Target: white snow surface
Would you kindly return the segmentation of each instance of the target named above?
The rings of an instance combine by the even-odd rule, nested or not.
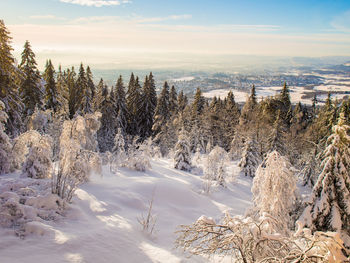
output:
[[[228,180],[227,188],[219,188],[208,195],[203,194],[203,180],[200,176],[177,170],[172,168],[172,161],[163,159],[151,162],[152,168],[145,172],[138,172],[120,168],[116,174],[112,174],[107,166],[103,167],[103,176],[93,175],[90,180],[78,189],[70,207],[66,212],[66,216],[56,221],[29,222],[25,227],[26,235],[24,239],[17,238],[12,229],[0,228],[0,262],[27,263],[48,262],[52,263],[65,262],[71,263],[90,262],[196,262],[208,262],[208,258],[198,257],[187,258],[179,249],[174,249],[175,231],[179,225],[194,223],[202,214],[217,222],[222,218],[223,212],[228,211],[233,215],[244,214],[246,208],[251,207],[251,178],[238,176],[232,181]],[[147,213],[148,204],[154,191],[153,211],[157,218],[154,236],[144,233],[137,219]],[[240,173],[236,162],[228,168],[232,175]],[[2,181],[0,176],[0,186]]]

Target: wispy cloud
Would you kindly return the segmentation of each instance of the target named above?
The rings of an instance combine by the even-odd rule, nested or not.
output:
[[[67,3],[75,4],[83,6],[92,6],[96,7],[109,6],[117,6],[123,4],[131,3],[131,1],[127,0],[120,0],[122,1],[116,0],[60,0],[60,2]]]
[[[337,30],[340,31],[350,33],[350,10],[347,10],[347,11],[335,17],[331,23],[331,26]]]

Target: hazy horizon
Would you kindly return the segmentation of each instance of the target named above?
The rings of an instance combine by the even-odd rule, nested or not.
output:
[[[38,0],[34,1],[12,0],[0,2],[0,7],[3,12],[2,18],[12,34],[15,57],[19,58],[25,41],[29,40],[36,55],[39,68],[43,69],[46,59],[52,59],[55,64],[60,64],[64,66],[77,65],[81,62],[91,65],[110,65],[116,68],[175,68],[216,70],[226,66],[230,67],[236,63],[228,60],[242,56],[248,56],[248,64],[261,63],[264,57],[273,64],[275,60],[290,60],[294,57],[350,57],[350,2],[344,0],[335,2],[330,0],[316,1],[262,1],[254,0],[247,2],[223,0],[214,2],[208,0],[199,2],[194,0],[164,1],[147,0],[122,1],[98,0]]]

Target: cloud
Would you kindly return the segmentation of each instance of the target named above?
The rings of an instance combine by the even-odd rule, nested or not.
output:
[[[350,33],[350,10],[347,10],[347,11],[337,16],[332,20],[331,25],[334,28],[339,31],[344,32]]]
[[[67,3],[75,4],[83,6],[92,6],[96,7],[109,6],[117,6],[123,4],[131,3],[131,1],[127,0],[87,0],[60,0],[60,2]]]

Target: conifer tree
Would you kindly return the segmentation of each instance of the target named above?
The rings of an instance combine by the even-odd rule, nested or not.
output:
[[[0,175],[3,174],[10,172],[12,159],[12,145],[10,139],[6,133],[5,132],[5,124],[7,120],[8,117],[4,110],[5,110],[5,106],[3,102],[0,100]]]
[[[154,86],[151,85],[150,80],[148,76],[146,76],[142,92],[142,98],[141,102],[140,107],[139,130],[139,135],[142,140],[151,136],[152,134],[152,129],[154,121],[154,119],[153,121],[155,109],[154,98],[155,93]]]
[[[194,100],[192,106],[192,116],[194,117],[199,115],[203,112],[205,104],[205,99],[202,95],[200,88],[197,88],[194,98]]]
[[[49,109],[54,110],[52,111],[56,112],[59,110],[60,106],[58,97],[59,97],[56,85],[55,76],[55,72],[54,67],[50,59],[46,63],[45,69],[43,77],[46,83],[45,82],[46,98],[46,108]]]
[[[253,85],[251,89],[251,93],[249,97],[247,99],[242,109],[239,123],[241,124],[239,125],[244,125],[248,124],[254,119],[256,114],[255,112],[257,104],[256,94],[255,85]]]
[[[186,136],[186,132],[183,127],[179,135],[178,141],[175,146],[174,167],[176,169],[187,171],[191,171],[191,159],[189,141],[187,134]]]
[[[22,116],[21,116],[24,106],[19,95],[19,87],[17,79],[21,78],[20,77],[20,71],[16,68],[15,64],[15,60],[10,52],[13,50],[10,44],[11,38],[10,34],[4,24],[3,20],[0,20],[0,87],[0,99],[4,104],[5,108],[4,110],[8,117],[6,124],[6,129],[7,133],[11,136],[16,136],[21,132],[22,126]]]
[[[257,142],[253,139],[251,139],[246,141],[241,160],[239,164],[239,167],[241,167],[241,170],[244,174],[246,176],[254,177],[255,175],[256,170],[262,161],[261,157],[259,153]]]
[[[301,222],[312,230],[344,232],[349,238],[350,234],[350,147],[350,128],[345,122],[344,114],[342,111],[337,124],[333,126],[332,133],[327,140],[327,146],[323,153],[323,159],[321,164],[322,170],[314,187],[310,200],[301,217]]]
[[[76,73],[74,68],[73,66],[71,70],[67,72],[67,83],[69,94],[69,102],[68,100],[69,108],[69,115],[71,119],[74,117],[76,111],[79,104],[78,103],[80,94],[78,94],[78,90],[76,84]]]
[[[117,115],[116,108],[114,102],[111,97],[108,93],[108,88],[109,87],[105,86],[102,92],[103,101],[102,99],[100,108],[102,115],[100,120],[101,124],[100,128],[97,132],[98,145],[101,152],[112,151],[114,146],[114,137],[115,139],[117,120],[116,121]]]
[[[88,82],[84,67],[82,63],[80,65],[78,76],[76,82],[76,86],[78,98],[77,99],[76,111],[83,114],[92,112],[92,96],[90,87],[88,87]]]
[[[159,96],[157,101],[157,105],[155,111],[154,120],[154,124],[152,129],[154,133],[154,134],[158,134],[165,126],[166,123],[170,116],[169,107],[169,87],[167,82],[165,82],[163,86],[163,88]]]
[[[182,113],[185,109],[188,103],[188,98],[187,100],[186,94],[185,96],[182,89],[179,94],[177,99],[178,103],[178,111]]]
[[[88,65],[86,70],[87,86],[89,90],[90,88],[91,97],[92,105],[94,100],[94,99],[96,92],[95,84],[94,84],[93,80],[93,76],[91,70],[89,66]]]
[[[282,89],[282,90],[280,94],[280,99],[282,102],[284,106],[284,111],[287,112],[291,105],[290,96],[290,92],[288,87],[285,81]]]
[[[62,69],[60,64],[58,70],[57,74],[57,78],[56,85],[59,97],[58,95],[58,97],[60,105],[61,105],[60,112],[63,115],[69,116],[69,91],[67,81],[67,72],[62,72]]]
[[[140,86],[138,77],[135,78],[133,73],[132,72],[130,79],[127,93],[126,102],[128,114],[128,129],[129,127],[128,133],[132,135],[137,135],[138,131],[139,114],[139,110],[141,99],[141,86]]]
[[[274,123],[273,129],[268,138],[267,152],[277,151],[280,155],[285,155],[286,151],[285,144],[285,131],[284,124],[281,118],[281,114],[280,110],[278,110],[275,122]]]
[[[117,81],[114,96],[115,96],[114,101],[117,114],[117,127],[118,131],[120,129],[121,134],[126,135],[128,122],[127,119],[128,114],[127,111],[125,94],[125,90],[121,74]]]
[[[101,103],[103,99],[102,94],[105,85],[103,79],[101,78],[98,85],[96,86],[96,90],[95,95],[93,99],[93,104],[95,112],[100,110]]]
[[[178,107],[177,94],[176,90],[173,84],[170,90],[169,99],[169,110],[171,114],[172,115],[176,115],[178,111]]]
[[[25,107],[24,114],[26,115],[30,115],[34,112],[35,107],[42,108],[42,101],[44,93],[41,84],[41,79],[38,73],[37,64],[35,60],[35,55],[31,48],[30,44],[27,40],[25,43],[21,61],[19,68],[24,74],[24,79],[21,83],[21,95]]]
[[[148,78],[149,86],[149,99],[151,103],[152,107],[151,106],[151,111],[154,115],[154,113],[157,103],[157,96],[155,82],[152,72],[151,71]]]

